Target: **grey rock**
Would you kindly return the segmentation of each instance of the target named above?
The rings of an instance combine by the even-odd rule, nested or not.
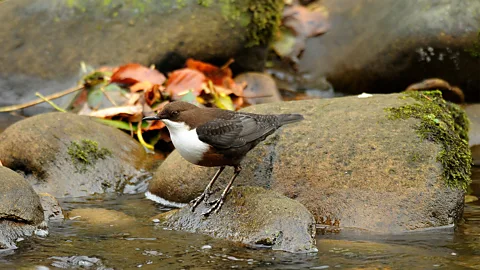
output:
[[[39,197],[25,179],[20,175],[5,167],[0,166],[0,248],[10,248],[15,246],[15,241],[17,238],[32,234],[37,227],[43,222],[43,211]]]
[[[243,162],[243,169],[236,181],[236,185],[259,186],[276,191],[305,205],[315,217],[317,222],[323,224],[336,223],[341,227],[351,227],[386,233],[449,225],[461,217],[463,210],[463,189],[447,187],[444,175],[452,170],[463,173],[467,183],[469,167],[468,146],[458,134],[453,137],[449,148],[460,147],[466,159],[458,160],[458,167],[444,168],[437,158],[443,150],[442,145],[420,137],[417,130],[420,120],[413,118],[398,120],[389,119],[386,109],[419,103],[415,99],[399,94],[375,95],[369,98],[346,97],[330,99],[274,103],[251,106],[246,111],[256,113],[302,113],[306,120],[283,127],[250,152]],[[175,150],[155,172],[149,187],[150,192],[170,201],[187,202],[199,195],[215,172],[216,168],[207,168],[189,164]],[[218,180],[218,185],[225,185],[232,173],[232,168],[227,168]],[[441,114],[451,126],[454,120],[448,110]]]
[[[142,146],[124,132],[97,122],[94,118],[67,113],[47,113],[22,120],[7,128],[0,136],[0,159],[5,166],[23,172],[26,178],[37,192],[45,192],[57,197],[73,197],[106,192],[123,192],[124,187],[142,178],[145,174],[141,170],[144,165],[146,153]]]
[[[384,0],[380,1],[361,0],[357,1],[345,0],[327,0],[322,1],[329,13],[330,27],[327,34],[309,39],[299,65],[299,72],[309,74],[313,78],[326,77],[337,91],[348,93],[377,92],[399,92],[405,90],[408,85],[419,82],[427,78],[440,78],[462,89],[468,101],[479,101],[478,86],[480,82],[480,70],[479,59],[472,50],[478,55],[480,47],[480,39],[478,35],[480,28],[480,2],[475,0],[456,1],[452,0],[441,0],[433,2],[429,0],[409,1]]]
[[[265,73],[253,72],[247,72],[239,75],[234,78],[235,83],[238,84],[247,83],[246,87],[243,93],[245,101],[249,104],[260,104],[264,103],[279,102],[283,100],[278,90],[274,79],[269,75]],[[265,96],[263,97],[256,97],[254,96]]]
[[[41,193],[37,194],[39,195],[41,203],[44,213],[44,217],[45,221],[54,220],[63,220],[64,218],[63,212],[61,207],[57,199],[53,196],[47,193]]]
[[[47,94],[70,88],[77,83],[81,62],[97,67],[104,65],[115,65],[136,62],[146,65],[156,64],[159,69],[167,71],[183,67],[186,59],[191,57],[201,60],[216,60],[221,65],[231,58],[236,59],[233,68],[244,70],[262,70],[265,61],[267,49],[267,42],[281,14],[281,1],[214,1],[187,0],[183,1],[83,1],[77,0],[65,1],[19,0],[2,2],[0,16],[4,22],[0,26],[0,97],[3,102],[15,103],[33,99],[35,91]]]
[[[202,202],[193,213],[188,205],[180,210],[173,210],[157,216],[161,221],[161,225],[166,225],[178,230],[206,234],[218,238],[223,238],[253,246],[269,247],[276,250],[300,253],[309,252],[316,252],[315,241],[315,220],[309,211],[301,204],[277,193],[257,187],[240,187],[232,189],[220,211],[206,218],[201,214],[208,208]]]

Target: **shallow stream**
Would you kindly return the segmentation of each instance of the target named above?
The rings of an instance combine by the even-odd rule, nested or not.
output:
[[[91,269],[236,269],[360,269],[480,269],[480,201],[467,204],[465,208],[464,222],[454,230],[448,229],[393,235],[377,235],[362,231],[352,231],[343,229],[340,233],[319,233],[317,240],[318,254],[292,254],[264,249],[254,249],[201,235],[172,231],[157,225],[150,220],[152,216],[168,210],[139,195],[107,195],[84,198],[65,199],[60,202],[65,212],[81,208],[101,208],[118,211],[112,218],[102,212],[89,211],[95,218],[85,219],[70,215],[63,221],[55,222],[50,225],[50,235],[44,238],[40,237],[28,238],[18,243],[18,249],[0,253],[0,269],[48,269],[85,267]],[[474,168],[474,186],[480,186],[480,168]],[[480,190],[475,190],[473,195],[480,196]]]

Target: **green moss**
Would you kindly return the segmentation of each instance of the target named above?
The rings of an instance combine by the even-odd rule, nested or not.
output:
[[[72,141],[68,148],[68,154],[70,155],[72,162],[77,170],[77,172],[81,173],[86,172],[88,166],[94,165],[98,159],[105,159],[107,156],[111,156],[112,154],[110,150],[105,148],[99,148],[97,142],[88,139],[84,139],[80,142]]]
[[[468,144],[468,134],[469,122],[467,116],[461,108],[454,104],[447,102],[443,99],[440,91],[431,91],[421,92],[414,91],[405,93],[404,97],[409,97],[415,99],[416,103],[395,108],[386,108],[389,119],[402,119],[415,118],[420,120],[420,123],[415,127],[420,138],[432,141],[443,146],[437,157],[437,161],[441,163],[443,167],[443,173],[447,186],[461,188],[466,190],[471,181],[470,177],[470,173],[472,161],[471,153]]]
[[[211,6],[211,5],[213,2],[213,0],[197,0],[198,4],[202,6],[207,7]]]
[[[176,2],[178,6],[178,7],[182,8],[186,6],[186,4],[187,4],[185,0],[176,0]]]
[[[265,0],[261,1],[257,0],[250,0],[247,5],[238,3],[234,0],[219,0],[220,8],[222,16],[226,18],[227,21],[234,22],[238,22],[243,26],[247,27],[248,30],[246,47],[250,47],[258,45],[267,45],[272,39],[279,27],[284,3],[282,0]]]
[[[476,41],[475,40],[472,47],[465,50],[467,52],[473,57],[476,58],[480,58],[480,32],[479,30]]]
[[[251,0],[249,6],[249,10],[252,14],[252,19],[249,28],[248,40],[247,47],[251,46],[260,45],[267,45],[272,39],[274,35],[279,29],[284,2],[283,0],[273,0],[259,1]]]

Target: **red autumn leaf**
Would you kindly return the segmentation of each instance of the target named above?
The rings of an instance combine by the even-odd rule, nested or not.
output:
[[[160,86],[156,84],[154,85],[147,89],[145,89],[144,94],[145,100],[147,104],[151,105],[156,102],[161,100],[161,86]]]
[[[171,96],[174,100],[180,98],[180,94],[184,93],[185,91],[192,90],[197,97],[201,92],[203,87],[203,83],[207,80],[206,79],[205,75],[201,72],[197,70],[188,68],[183,68],[185,69],[180,69],[173,72],[169,74],[169,77],[166,84],[166,90]]]
[[[158,120],[154,121],[153,122],[148,128],[148,130],[159,130],[164,128],[165,126],[165,125],[162,121]]]
[[[131,63],[121,66],[113,73],[111,78],[111,82],[121,83],[125,84],[132,85],[139,82],[147,81],[153,84],[157,84],[162,85],[166,79],[164,75],[155,69],[151,69],[136,63]]]
[[[197,70],[203,73],[207,78],[211,80],[214,85],[223,86],[229,88],[232,80],[232,73],[231,69],[225,66],[225,67],[220,68],[213,65],[192,59],[188,59],[186,62],[186,67]]]

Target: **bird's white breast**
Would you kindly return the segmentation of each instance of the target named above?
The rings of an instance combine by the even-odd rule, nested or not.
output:
[[[181,156],[191,163],[197,164],[202,158],[204,153],[209,150],[209,145],[199,140],[196,129],[189,129],[188,125],[182,122],[176,122],[169,120],[164,119],[163,121],[166,125],[170,133],[171,139],[175,147],[179,152]]]

